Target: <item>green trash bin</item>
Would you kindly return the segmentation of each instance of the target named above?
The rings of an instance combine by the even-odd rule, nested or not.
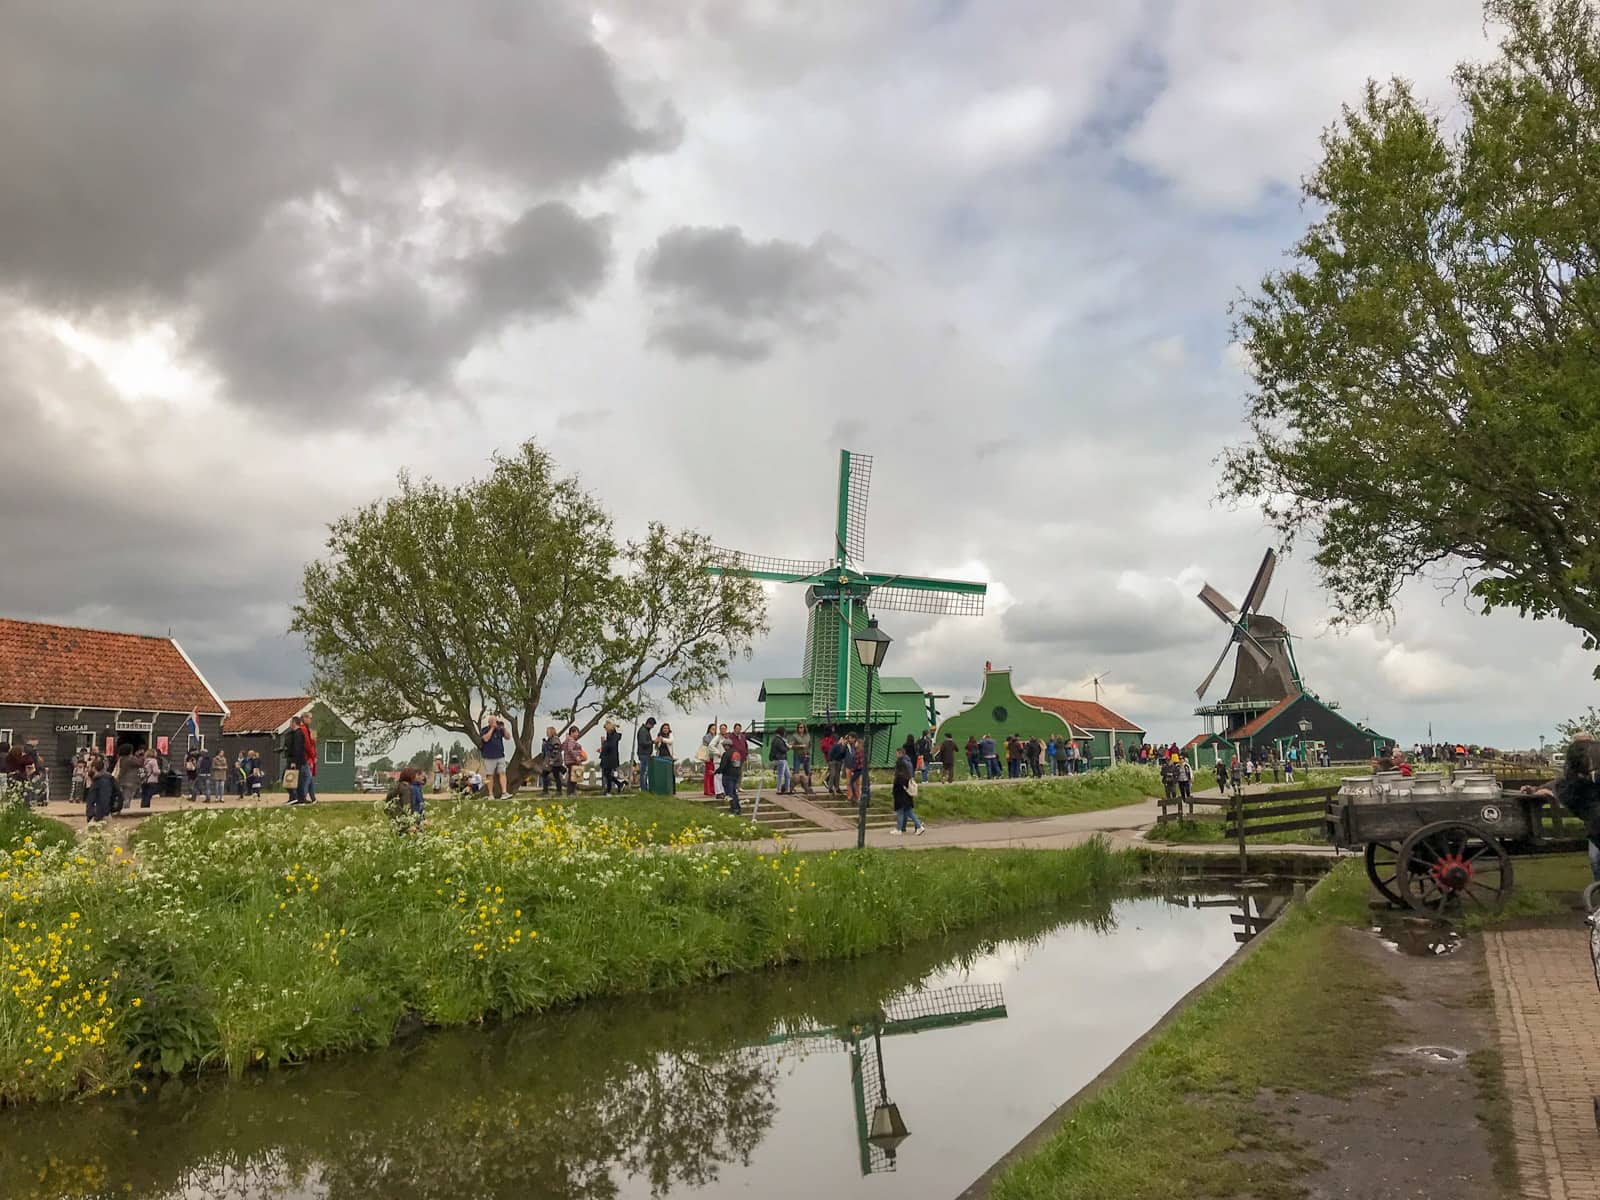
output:
[[[672,758],[657,756],[650,760],[648,780],[648,790],[652,793],[660,795],[674,795],[676,790],[675,765]]]

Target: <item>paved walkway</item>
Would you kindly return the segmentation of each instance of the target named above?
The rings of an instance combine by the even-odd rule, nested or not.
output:
[[[1524,1200],[1600,1200],[1600,1133],[1596,1129],[1595,1096],[1600,1093],[1600,1041],[1594,1037],[1594,1015],[1599,1003],[1586,930],[1575,922],[1572,928],[1518,930],[1486,933],[1485,943],[1514,1127]]]

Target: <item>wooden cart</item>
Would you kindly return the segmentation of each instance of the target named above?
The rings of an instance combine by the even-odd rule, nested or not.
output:
[[[1367,874],[1374,887],[1393,903],[1435,916],[1477,908],[1496,910],[1510,893],[1513,877],[1513,856],[1570,849],[1582,842],[1582,829],[1549,798],[1521,793],[1518,779],[1472,795],[1454,792],[1385,796],[1376,792],[1363,795],[1338,795],[1328,802],[1325,824],[1327,839],[1339,848],[1363,849]]]

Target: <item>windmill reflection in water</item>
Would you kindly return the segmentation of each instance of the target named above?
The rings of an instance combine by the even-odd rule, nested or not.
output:
[[[1002,987],[998,984],[963,984],[943,988],[915,990],[893,998],[875,1012],[850,1019],[836,1027],[785,1028],[771,1035],[763,1046],[777,1061],[819,1053],[848,1053],[861,1174],[894,1170],[898,1148],[911,1135],[886,1084],[882,1039],[1007,1017]]]

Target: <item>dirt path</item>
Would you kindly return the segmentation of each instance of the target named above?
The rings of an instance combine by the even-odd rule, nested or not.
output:
[[[1339,1198],[1382,1200],[1443,1195],[1455,1200],[1505,1200],[1511,1180],[1508,1130],[1482,1118],[1487,1101],[1498,1089],[1499,1066],[1497,1033],[1488,997],[1489,982],[1481,942],[1474,937],[1461,941],[1453,953],[1433,954],[1426,947],[1439,944],[1422,927],[1402,925],[1390,941],[1358,930],[1343,931],[1350,953],[1376,966],[1390,983],[1387,999],[1398,1021],[1399,1039],[1385,1049],[1369,1082],[1349,1096],[1334,1098],[1302,1093],[1262,1098],[1263,1107],[1289,1116],[1292,1137],[1323,1165],[1302,1180],[1312,1200]],[[1360,1029],[1349,1030],[1353,1042],[1363,1037]]]

